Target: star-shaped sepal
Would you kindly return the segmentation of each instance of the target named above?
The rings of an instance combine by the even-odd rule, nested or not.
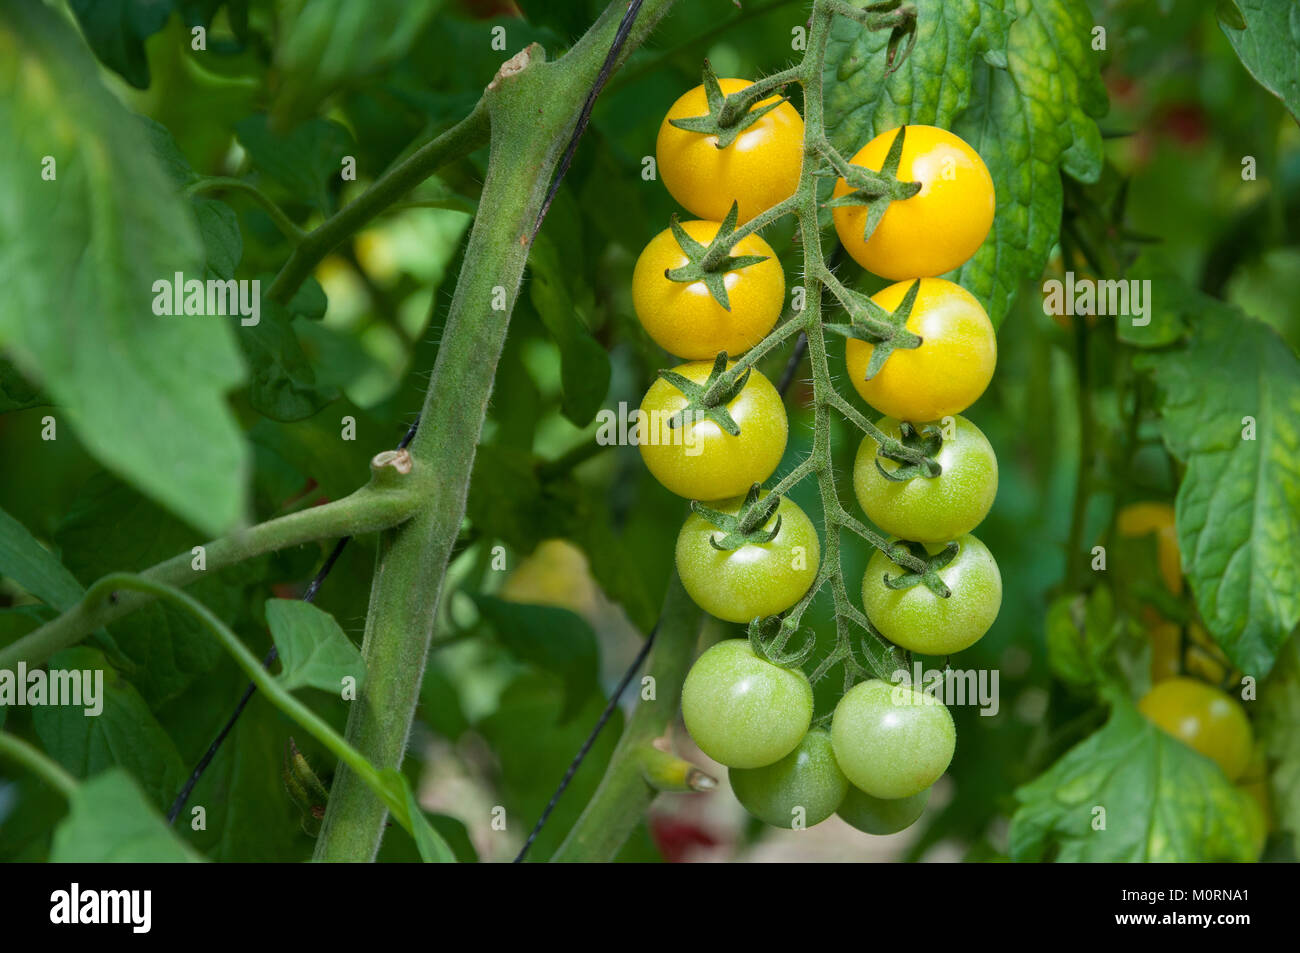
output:
[[[937,596],[945,599],[951,597],[951,591],[937,571],[949,564],[960,551],[957,542],[949,542],[938,554],[930,555],[923,545],[913,542],[898,542],[886,554],[893,558],[895,553],[904,549],[926,566],[924,572],[915,572],[904,569],[898,575],[883,574],[883,580],[886,587],[896,590],[907,589],[919,584],[924,585]]]
[[[759,484],[755,483],[751,487],[737,513],[731,514],[716,510],[694,500],[691,505],[692,511],[716,527],[720,532],[710,534],[710,544],[717,550],[725,552],[737,549],[745,545],[770,543],[779,535],[783,519],[778,515],[769,530],[767,525],[779,507],[781,497],[772,493],[763,498]]]
[[[921,188],[921,182],[901,182],[897,176],[907,126],[901,126],[895,137],[879,172],[860,166],[848,165],[839,171],[847,184],[851,187],[851,191],[825,202],[823,207],[865,206],[867,210],[863,240],[869,240],[892,202],[905,200],[917,194]]]
[[[687,283],[702,282],[723,309],[730,311],[729,299],[725,279],[727,273],[736,271],[767,260],[767,256],[757,255],[731,256],[730,249],[739,239],[733,237],[737,229],[738,204],[734,202],[709,245],[704,245],[692,238],[680,224],[675,213],[670,222],[671,232],[688,260],[686,264],[665,271],[665,277],[673,281]]]
[[[899,453],[886,446],[880,446],[874,462],[882,477],[892,482],[904,482],[919,477],[933,478],[939,476],[943,469],[934,458],[943,444],[941,428],[933,424],[926,425],[919,431],[912,423],[904,421],[900,425],[901,437],[899,444],[914,452],[910,455]],[[901,464],[891,470],[882,466],[882,458]]]
[[[728,96],[723,93],[716,75],[706,59],[703,68],[703,83],[709,112],[701,116],[669,120],[670,125],[683,130],[715,137],[717,149],[722,149],[731,145],[738,135],[768,113],[789,100],[782,95],[776,101],[754,108],[759,101],[772,95],[771,91],[755,86],[747,87]]]
[[[891,313],[860,293],[848,290],[851,305],[849,309],[850,324],[827,324],[824,329],[851,338],[855,338],[873,344],[873,349],[865,374],[865,380],[871,380],[877,375],[890,355],[897,349],[915,349],[921,345],[923,339],[905,327],[914,305],[920,285],[919,278],[909,287],[897,309]]]

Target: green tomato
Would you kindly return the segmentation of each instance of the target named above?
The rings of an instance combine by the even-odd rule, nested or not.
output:
[[[927,788],[909,797],[890,799],[876,798],[851,785],[837,812],[840,817],[851,826],[868,834],[885,835],[896,833],[912,825],[923,813],[930,796],[931,789]]]
[[[947,708],[931,696],[908,685],[893,685],[881,680],[870,680],[858,684],[842,697],[834,712],[831,733],[836,761],[852,785],[875,798],[894,799],[911,797],[930,787],[947,769],[955,748],[955,725]]]
[[[700,656],[690,669],[682,690],[682,714],[690,735],[705,754],[729,768],[758,768],[775,763],[795,749],[810,727],[814,693],[804,673],[783,668],[756,656],[747,639],[734,639],[717,643]]]
[[[879,550],[869,561],[863,580],[863,603],[867,616],[886,638],[905,649],[929,655],[948,655],[969,647],[983,637],[998,615],[1002,597],[1002,582],[996,562],[985,546],[973,536],[968,534],[957,538],[958,554],[937,573],[951,591],[950,597],[941,598],[922,583],[903,589],[891,589],[884,582],[884,575],[895,577],[905,572]],[[926,544],[927,551],[932,555],[942,551],[944,544]]]
[[[795,750],[770,766],[748,769],[730,769],[729,774],[731,786],[737,798],[750,814],[773,826],[788,829],[803,829],[820,823],[835,813],[850,786],[834,759],[830,736],[825,730],[815,729],[808,732]]]
[[[871,435],[865,436],[858,449],[853,472],[853,485],[859,503],[870,520],[884,531],[904,539],[925,542],[945,542],[968,533],[982,521],[993,504],[998,484],[997,460],[988,441],[980,429],[963,416],[954,416],[951,437],[944,439],[935,459],[942,471],[934,478],[919,476],[903,482],[891,481],[881,474],[876,465],[879,444]],[[876,423],[885,436],[901,439],[901,426],[897,418],[884,417]],[[891,473],[902,465],[881,457],[881,466]],[[937,422],[917,425],[918,430],[928,426],[943,426]]]
[[[733,550],[719,550],[709,541],[722,538],[723,532],[699,514],[692,513],[681,528],[676,545],[676,565],[685,590],[699,606],[712,615],[729,622],[748,622],[756,618],[777,614],[791,607],[805,594],[817,575],[821,556],[816,528],[797,504],[787,498],[782,498],[774,515],[764,528],[769,532],[779,517],[781,521],[779,532],[770,542],[745,544]],[[717,511],[738,514],[743,497],[713,505]]]

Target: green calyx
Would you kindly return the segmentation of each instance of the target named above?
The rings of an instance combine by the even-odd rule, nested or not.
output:
[[[313,837],[319,834],[328,798],[328,790],[297,747],[291,736],[287,742],[282,773],[283,781],[290,798],[302,813],[301,823],[304,832]]]
[[[898,200],[905,200],[917,194],[921,188],[921,182],[902,182],[897,177],[907,126],[901,126],[895,137],[880,171],[876,172],[861,166],[849,165],[838,171],[853,190],[826,203],[824,207],[866,206],[867,211],[863,240],[869,240],[892,202]]]
[[[687,399],[687,405],[669,418],[668,425],[672,429],[705,419],[711,420],[730,436],[739,436],[740,428],[727,409],[727,405],[739,395],[748,381],[751,370],[747,369],[735,380],[728,380],[726,374],[727,357],[726,352],[719,352],[708,377],[702,385],[672,370],[659,370],[659,376],[681,392]]]
[[[748,637],[751,646],[756,655],[776,665],[793,670],[798,668],[811,657],[816,647],[816,637],[814,631],[808,630],[803,642],[797,649],[786,651],[788,640],[798,631],[797,623],[791,624],[791,620],[773,616],[752,620],[748,628]]]
[[[897,349],[914,349],[920,346],[923,338],[906,329],[906,323],[914,306],[920,283],[918,278],[909,288],[896,310],[891,314],[864,295],[850,291],[851,298],[856,306],[850,309],[850,324],[826,324],[825,329],[849,338],[855,338],[874,344],[865,375],[865,380],[870,380],[878,374],[888,357]]]
[[[679,129],[715,137],[717,149],[722,149],[731,145],[739,134],[751,126],[763,116],[788,100],[783,96],[774,102],[754,109],[759,100],[770,96],[772,91],[755,84],[728,96],[723,94],[717,77],[706,59],[703,68],[703,81],[709,113],[701,116],[669,120],[670,124]]]
[[[885,553],[893,560],[898,550],[905,549],[914,557],[926,565],[924,571],[918,572],[907,570],[893,576],[887,573],[882,576],[885,586],[895,590],[908,589],[921,583],[937,596],[945,599],[951,597],[951,591],[937,572],[950,563],[960,551],[957,542],[949,542],[943,550],[932,556],[920,543],[904,542],[893,547]]]
[[[710,544],[719,551],[730,551],[749,544],[763,544],[773,541],[781,530],[782,518],[778,515],[770,530],[764,529],[778,508],[782,498],[773,493],[760,499],[760,486],[756,483],[751,486],[737,514],[725,513],[708,507],[697,501],[691,503],[692,511],[718,528],[723,533],[710,535]]]
[[[897,443],[902,447],[881,444],[874,462],[881,476],[887,480],[895,482],[904,482],[918,477],[933,478],[940,475],[942,468],[934,458],[942,445],[941,428],[932,424],[924,426],[920,431],[911,423],[905,421],[900,424],[901,438]],[[882,458],[901,464],[892,470],[884,468]],[[913,453],[902,452],[903,448]]]
[[[745,235],[737,236],[738,204],[734,202],[711,242],[706,246],[692,238],[679,223],[675,213],[670,223],[672,234],[688,260],[686,264],[665,271],[665,277],[676,282],[691,283],[700,282],[704,284],[714,299],[723,309],[730,311],[729,299],[725,279],[726,274],[767,260],[767,256],[755,255],[732,256],[729,249]]]

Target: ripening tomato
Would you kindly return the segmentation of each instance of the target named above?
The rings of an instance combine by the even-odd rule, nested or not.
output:
[[[726,273],[724,280],[730,311],[717,302],[703,282],[684,283],[667,278],[666,272],[687,264],[688,259],[669,228],[653,238],[638,257],[633,276],[633,306],[638,318],[654,341],[670,353],[689,360],[709,360],[724,351],[734,358],[758,344],[776,324],[784,305],[785,285],[781,265],[769,244],[754,233],[742,239],[731,248],[731,256],[761,256],[767,259]],[[680,224],[690,237],[707,246],[717,234],[719,223],[707,221],[688,221]]]
[[[998,471],[995,453],[981,430],[963,416],[955,416],[935,458],[942,471],[935,477],[918,476],[902,482],[888,480],[877,468],[878,442],[870,435],[865,435],[859,447],[853,470],[853,483],[856,496],[868,518],[883,531],[910,541],[943,542],[971,532],[988,514],[997,492]],[[877,427],[888,437],[902,439],[901,423],[887,416],[877,421]],[[891,474],[902,465],[883,457],[879,464]],[[944,429],[941,423],[917,424],[918,431],[928,425]]]
[[[1158,727],[1218,764],[1230,781],[1236,781],[1246,770],[1252,757],[1254,741],[1250,723],[1241,705],[1221,690],[1194,679],[1179,677],[1157,683],[1138,703],[1139,710]]]
[[[927,789],[946,771],[955,750],[955,726],[949,710],[932,696],[907,685],[895,685],[877,679],[860,682],[842,697],[834,712],[831,731],[833,748],[837,762],[851,784],[872,797],[887,799],[909,798]]]
[[[935,276],[959,267],[977,251],[990,230],[996,205],[993,181],[981,157],[963,140],[951,132],[931,126],[907,125],[897,177],[902,182],[920,181],[921,190],[909,199],[892,201],[869,239],[863,240],[868,208],[856,205],[833,208],[833,219],[840,241],[852,257],[867,270],[889,279]],[[894,128],[875,137],[852,158],[851,163],[879,172],[899,130]],[[837,180],[833,194],[837,197],[853,191],[843,178]]]
[[[968,534],[955,540],[959,550],[953,560],[936,572],[951,591],[950,597],[942,598],[921,583],[902,589],[892,589],[885,585],[883,576],[897,577],[903,571],[879,550],[870,558],[863,580],[863,603],[867,616],[887,639],[908,650],[930,655],[948,655],[969,647],[983,637],[997,617],[1001,605],[1002,585],[997,563],[982,542]],[[939,553],[946,544],[929,542],[925,547],[932,556]]]
[[[918,348],[894,350],[871,381],[865,378],[874,345],[856,338],[846,339],[846,360],[849,377],[861,397],[877,410],[894,418],[915,422],[935,420],[964,411],[981,396],[991,380],[996,363],[997,345],[994,329],[981,303],[961,286],[940,278],[923,278],[905,327],[923,339]],[[892,313],[901,303],[913,282],[904,280],[887,287],[872,297],[874,302]]]
[[[738,135],[728,147],[717,148],[717,137],[672,127],[670,120],[708,115],[709,109],[703,85],[688,91],[671,106],[659,130],[656,147],[657,165],[661,178],[674,199],[699,218],[721,222],[734,202],[738,203],[740,224],[792,196],[797,188],[802,167],[804,125],[795,107],[785,102],[761,117]],[[718,82],[723,93],[729,95],[753,84],[744,79],[722,78]],[[779,98],[774,96],[760,101],[754,108],[765,106]]]
[[[729,768],[757,768],[774,764],[796,748],[809,729],[813,707],[813,693],[808,678],[800,671],[783,668],[755,655],[748,639],[731,639],[715,644],[698,658],[688,673],[682,689],[682,713],[689,734],[704,753]]]
[[[640,406],[645,433],[638,435],[639,448],[648,470],[670,491],[686,498],[707,501],[743,496],[754,483],[762,483],[774,472],[784,452],[788,435],[788,420],[781,397],[768,379],[754,369],[742,391],[726,407],[741,433],[732,437],[710,418],[688,421],[678,428],[668,428],[670,417],[687,406],[687,398],[675,387],[660,377],[651,385]],[[697,383],[705,384],[712,368],[712,362],[696,362],[675,367],[676,372]]]
[[[820,548],[816,529],[803,510],[786,496],[763,529],[770,531],[778,518],[782,521],[777,535],[767,543],[747,543],[732,550],[718,550],[709,540],[722,538],[722,531],[699,514],[692,513],[684,523],[676,542],[675,561],[683,586],[694,601],[713,616],[727,621],[740,623],[784,612],[805,594],[817,575],[820,563]],[[744,501],[741,497],[712,506],[723,513],[737,514]]]

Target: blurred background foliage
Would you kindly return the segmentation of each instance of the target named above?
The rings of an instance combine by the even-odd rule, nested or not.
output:
[[[719,75],[754,76],[789,66],[805,5],[782,0],[682,3],[608,85],[547,221],[511,326],[473,480],[463,552],[456,558],[406,771],[460,855],[498,861],[513,856],[653,622],[672,569],[672,545],[686,506],[646,474],[635,448],[593,446],[596,408],[636,407],[655,370],[672,361],[639,329],[629,299],[635,256],[676,210],[665,188],[642,175],[665,109],[698,79],[706,56]],[[1152,538],[1113,547],[1107,588],[1080,572],[1078,550],[1110,539],[1119,506],[1141,500],[1172,501],[1182,472],[1152,419],[1135,415],[1135,399],[1152,407],[1152,384],[1136,377],[1112,322],[1046,316],[1037,275],[1023,285],[1001,324],[998,374],[971,413],[999,453],[1002,488],[979,534],[999,560],[1007,592],[993,631],[953,664],[1000,673],[998,714],[956,707],[959,743],[951,771],[919,825],[893,838],[848,837],[836,818],[811,833],[776,832],[747,821],[729,793],[663,798],[624,852],[624,859],[1007,859],[1015,792],[1103,724],[1106,709],[1050,656],[1049,607],[1080,598],[1112,600],[1123,617],[1112,649],[1132,697],[1149,685],[1150,623],[1141,606],[1160,604],[1188,631],[1190,602],[1161,596]],[[116,96],[169,130],[177,151],[199,175],[245,177],[307,227],[347,202],[416,143],[467,113],[504,58],[535,40],[554,58],[590,24],[603,3],[490,0],[251,3],[187,3],[110,56],[86,4],[71,4]],[[1194,0],[1090,2],[1091,17],[1106,28],[1107,48],[1096,53],[1111,108],[1100,120],[1106,167],[1097,184],[1064,183],[1065,215],[1083,239],[1054,247],[1044,270],[1125,274],[1137,257],[1271,325],[1293,351],[1300,345],[1300,127],[1246,72],[1208,5]],[[483,152],[444,170],[326,259],[314,275],[327,306],[283,316],[291,331],[233,403],[252,453],[251,515],[258,520],[346,493],[364,480],[368,456],[397,442],[421,402],[485,167]],[[190,546],[194,529],[105,471],[68,428],[42,442],[39,419],[50,411],[39,382],[0,362],[0,504],[54,550],[83,585],[112,569],[138,569]],[[234,706],[244,679],[184,618],[158,607],[118,623],[93,641],[122,679],[122,720],[147,724],[166,750],[136,740],[160,809]],[[185,835],[215,860],[301,859],[311,848],[279,780],[290,722],[257,698],[193,797],[209,807],[209,831]],[[264,599],[299,594],[328,549],[306,546],[224,573],[197,592],[260,654],[268,648]],[[0,779],[0,857],[42,858],[58,808],[28,778]],[[286,240],[260,204],[233,190],[206,193],[234,213],[241,242],[235,275],[269,277],[287,257]],[[359,642],[374,557],[373,539],[354,540],[317,600]],[[533,848],[532,860],[548,857],[593,791],[621,727],[616,714]],[[1293,860],[1300,769],[1279,747],[1272,754],[1274,821],[1268,857]],[[0,591],[0,645],[19,637],[51,614],[14,585]],[[811,449],[810,389],[798,377],[788,396],[792,433],[780,476]],[[75,774],[94,773],[110,756],[73,761],[26,711],[10,711],[5,729],[38,738]],[[799,255],[788,221],[766,236],[795,282]],[[845,494],[858,435],[836,424],[837,467]],[[852,592],[866,564],[865,543],[846,535],[843,561]],[[189,50],[189,26],[215,12],[206,56]],[[830,646],[830,599],[820,597],[806,619]],[[357,182],[340,182],[333,157],[339,148],[356,157]],[[791,495],[816,520],[818,495],[807,481]],[[413,846],[389,836],[382,859],[414,859]],[[314,707],[340,729],[346,712],[321,695]],[[320,770],[331,762],[308,738],[294,739]],[[337,439],[343,415],[357,418],[356,442]],[[736,636],[739,628],[712,622],[704,638]],[[1256,157],[1258,178],[1242,182],[1242,156]],[[779,353],[762,366],[775,381],[788,355]],[[1089,493],[1075,506],[1080,470],[1090,471]],[[504,834],[489,823],[498,804],[510,819]],[[494,27],[504,27],[505,52],[490,43]],[[836,267],[869,285],[842,256]]]

